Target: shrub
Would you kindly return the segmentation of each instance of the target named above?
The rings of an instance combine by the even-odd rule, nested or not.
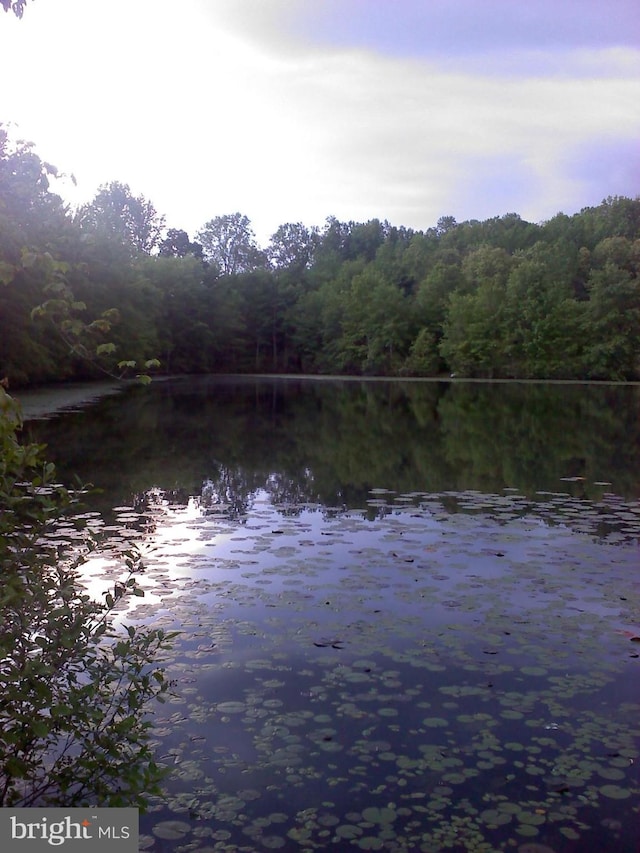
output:
[[[155,629],[116,625],[113,610],[128,596],[144,595],[135,578],[142,565],[135,548],[123,552],[123,577],[100,603],[91,599],[81,584],[80,569],[98,543],[90,533],[83,530],[79,546],[62,548],[48,533],[75,499],[67,489],[54,483],[55,467],[45,461],[42,446],[20,443],[21,416],[18,404],[0,386],[0,806],[66,805],[145,806],[147,794],[157,793],[163,772],[154,760],[150,742],[150,712],[154,701],[161,701],[169,686],[157,657],[170,647],[174,634]]]

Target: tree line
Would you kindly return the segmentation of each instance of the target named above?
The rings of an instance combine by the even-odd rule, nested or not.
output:
[[[118,181],[101,187],[92,201],[72,211],[53,190],[57,169],[40,158],[30,143],[12,140],[0,125],[0,373],[13,385],[93,378],[105,371],[157,364],[164,373],[289,373],[419,376],[455,375],[484,378],[562,378],[626,380],[640,377],[640,198],[611,197],[574,215],[560,213],[545,223],[529,223],[515,213],[459,223],[447,215],[425,232],[391,225],[387,221],[343,222],[330,216],[321,228],[296,222],[280,225],[265,247],[259,246],[248,218],[240,213],[212,217],[192,238],[185,230],[169,228],[152,203]]]

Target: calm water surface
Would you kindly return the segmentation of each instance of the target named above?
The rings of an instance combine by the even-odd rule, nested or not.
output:
[[[141,821],[143,849],[153,851],[373,850],[550,853],[637,853],[639,837],[639,684],[640,388],[630,386],[215,379],[159,381],[26,426],[28,438],[46,442],[63,480],[78,476],[102,489],[88,500],[88,518],[105,531],[112,545],[124,538],[135,540],[145,556],[145,600],[127,619],[182,631],[166,669],[175,681],[174,696],[154,716],[158,755],[170,769],[165,795]],[[96,590],[121,570],[110,549],[86,567]]]

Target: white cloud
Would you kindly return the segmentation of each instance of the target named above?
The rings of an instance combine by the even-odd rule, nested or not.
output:
[[[250,6],[229,1],[184,0],[180,5],[165,0],[119,0],[99,5],[79,0],[57,0],[56,4],[33,3],[22,21],[0,20],[0,47],[5,63],[17,70],[2,97],[3,118],[20,122],[23,133],[35,141],[42,156],[79,177],[78,200],[89,200],[99,183],[119,179],[150,198],[172,225],[194,231],[213,216],[238,210],[249,215],[262,241],[282,222],[293,221],[321,224],[327,215],[360,220],[377,217],[417,228],[431,227],[440,215],[452,213],[459,219],[482,218],[511,210],[535,220],[601,200],[585,201],[580,173],[567,168],[569,152],[597,138],[599,144],[635,138],[640,132],[639,52],[626,49],[565,52],[561,68],[556,55],[510,77],[499,76],[494,65],[483,75],[473,59],[473,69],[425,59],[383,56],[373,50],[335,48],[304,50],[293,40],[287,1],[264,3],[250,21],[236,15]],[[276,21],[289,21],[290,26],[277,30]]]

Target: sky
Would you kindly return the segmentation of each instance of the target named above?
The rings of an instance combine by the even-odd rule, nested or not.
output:
[[[570,215],[611,195],[640,196],[640,4],[633,0],[255,0],[29,0],[22,21],[0,11],[0,54],[4,71],[0,95],[0,122],[9,123],[14,136],[34,141],[38,155],[77,179],[58,182],[54,189],[73,205],[90,201],[100,185],[117,180],[152,202],[170,227],[186,229],[191,237],[212,217],[237,212],[248,216],[262,246],[281,223],[294,222],[322,226],[328,216],[363,222],[373,218],[424,231],[442,216],[454,216],[459,222],[514,213],[538,223],[562,212]]]

